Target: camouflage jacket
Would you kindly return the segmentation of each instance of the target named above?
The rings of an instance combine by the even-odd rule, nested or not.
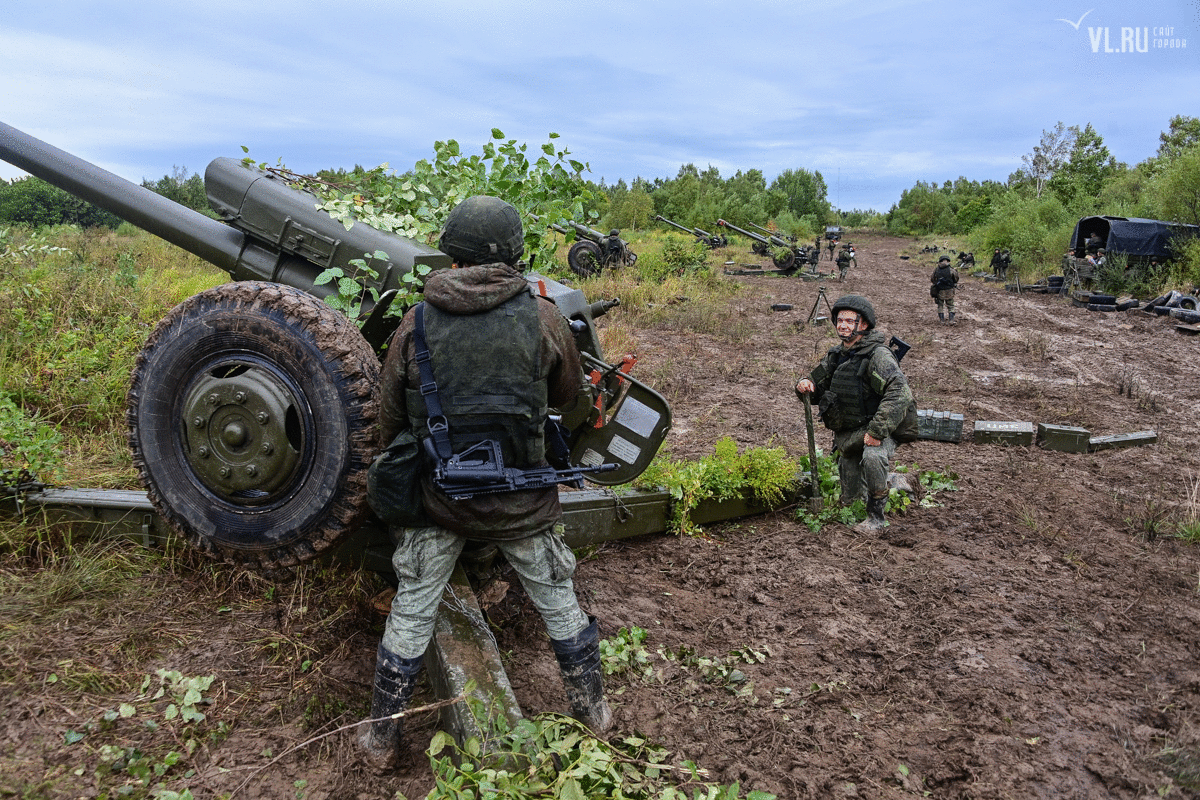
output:
[[[434,272],[426,281],[424,293],[428,305],[451,316],[470,316],[479,323],[461,327],[461,336],[454,341],[457,352],[440,355],[428,333],[436,378],[439,364],[465,364],[467,369],[505,370],[506,363],[488,363],[488,354],[504,349],[491,339],[488,314],[504,314],[503,307],[530,287],[519,271],[501,263]],[[562,516],[556,487],[484,495],[453,502],[425,480],[423,491],[426,513],[437,525],[475,539],[516,539],[547,528]],[[406,314],[389,344],[382,371],[380,389],[380,444],[385,447],[402,430],[411,426],[423,437],[426,409],[412,406],[412,399],[421,382],[415,355],[413,314]],[[540,339],[536,344],[537,354],[526,354],[525,361],[533,364],[530,380],[544,384],[544,395],[550,408],[569,405],[578,393],[583,378],[578,351],[565,319],[551,302],[535,298]],[[443,380],[438,380],[440,396]]]

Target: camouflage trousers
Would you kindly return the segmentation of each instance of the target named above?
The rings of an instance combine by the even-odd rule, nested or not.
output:
[[[403,658],[414,658],[424,654],[433,635],[436,612],[446,585],[467,540],[459,534],[435,526],[431,527],[396,529],[392,534],[401,536],[391,560],[398,579],[397,591],[392,603],[383,638],[384,648]],[[541,615],[550,639],[565,640],[578,636],[589,624],[587,616],[580,608],[572,586],[576,559],[563,540],[564,525],[557,523],[547,530],[516,540],[494,542],[517,573],[526,592]]]
[[[891,437],[883,440],[879,446],[868,446],[862,441],[867,429],[860,429],[849,433],[836,433],[834,442],[837,450],[842,499],[847,502],[862,498],[884,494],[888,491],[888,476],[897,445]]]
[[[946,298],[936,298],[936,303],[938,312],[941,313],[945,310],[951,313],[955,313],[955,301],[953,296]]]

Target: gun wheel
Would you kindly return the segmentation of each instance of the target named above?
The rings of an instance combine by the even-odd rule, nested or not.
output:
[[[589,240],[579,240],[572,245],[568,252],[568,264],[572,271],[577,275],[584,278],[593,277],[600,274],[601,268],[601,250],[598,244]]]
[[[273,570],[294,566],[330,549],[351,531],[365,512],[366,471],[376,452],[378,359],[352,322],[314,296],[283,285],[261,282],[223,284],[179,304],[160,322],[137,357],[127,401],[127,420],[133,459],[152,503],[163,517],[192,544],[214,557]]]

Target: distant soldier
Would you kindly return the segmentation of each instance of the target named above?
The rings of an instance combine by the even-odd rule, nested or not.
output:
[[[837,239],[832,237],[827,239],[827,247],[829,255],[829,260],[835,260],[834,252],[837,245]]]
[[[850,271],[850,263],[851,259],[850,250],[850,246],[846,245],[842,245],[838,252],[838,277],[839,281],[845,281],[846,277],[846,272]]]
[[[611,266],[615,266],[621,264],[621,256],[623,247],[619,229],[612,229],[607,236],[603,237],[601,241],[602,259],[605,264]]]
[[[1009,250],[1006,249],[1001,252],[1001,257],[999,277],[1002,281],[1006,279],[1008,269],[1011,265],[1011,254]]]
[[[990,267],[994,277],[999,278],[1001,277],[1001,271],[1002,257],[1000,248],[996,248],[993,253],[990,263]]]
[[[1093,232],[1085,239],[1085,248],[1087,255],[1094,256],[1103,245],[1103,241],[1097,232]]]
[[[952,325],[956,324],[955,319],[955,294],[959,276],[957,270],[951,266],[950,256],[944,255],[939,258],[937,266],[931,276],[931,285],[930,294],[936,303],[939,321],[947,322],[946,315],[947,311],[949,316],[948,322]]]

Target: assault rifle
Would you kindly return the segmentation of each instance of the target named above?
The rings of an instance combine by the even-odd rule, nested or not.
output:
[[[431,436],[424,439],[425,451],[434,465],[433,484],[453,500],[466,500],[478,495],[541,488],[562,484],[582,489],[584,476],[591,473],[614,471],[620,466],[616,463],[558,469],[552,466],[538,467],[526,469],[505,467],[499,443],[494,440],[484,440],[444,461],[439,458]]]

